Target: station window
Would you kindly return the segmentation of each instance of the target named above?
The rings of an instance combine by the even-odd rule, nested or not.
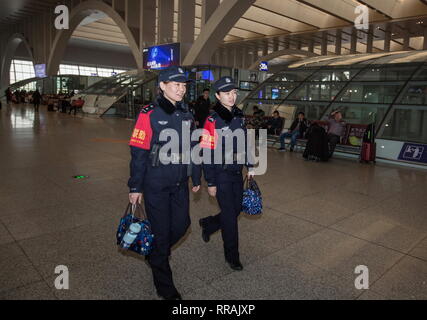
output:
[[[98,72],[96,67],[79,66],[80,74],[80,75],[89,76],[98,76]]]
[[[61,75],[65,75],[69,74],[74,75],[79,75],[79,67],[76,65],[67,65],[61,64],[59,70],[59,74]]]
[[[27,79],[35,77],[34,66],[32,61],[22,60],[12,60],[10,70],[10,82],[11,84],[17,82]]]

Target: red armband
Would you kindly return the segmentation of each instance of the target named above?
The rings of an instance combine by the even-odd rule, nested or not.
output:
[[[209,116],[205,123],[201,141],[200,144],[201,148],[211,149],[215,149],[217,145],[218,136],[215,129],[216,122],[217,121],[210,117]]]
[[[152,111],[146,113],[140,113],[129,143],[130,146],[132,146],[147,150],[150,150],[151,146],[151,140],[153,134],[150,121],[150,115]]]

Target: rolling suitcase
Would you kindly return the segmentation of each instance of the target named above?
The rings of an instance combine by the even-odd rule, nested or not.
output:
[[[360,162],[364,162],[368,163],[371,162],[376,163],[376,143],[367,142],[363,142],[362,144],[360,158]]]
[[[369,124],[364,134],[362,142],[360,157],[360,162],[364,162],[367,163],[371,162],[376,163],[376,153],[375,132],[375,127],[373,123]]]

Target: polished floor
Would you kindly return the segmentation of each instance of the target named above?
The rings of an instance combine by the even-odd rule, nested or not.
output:
[[[234,272],[224,263],[221,235],[215,233],[207,244],[201,240],[198,218],[218,212],[217,203],[207,195],[206,186],[199,194],[190,196],[192,225],[186,237],[173,251],[171,261],[176,284],[185,299],[427,299],[427,172],[383,164],[362,165],[354,160],[334,159],[329,163],[310,163],[303,161],[300,153],[281,153],[271,149],[268,154],[268,172],[257,178],[263,193],[265,208],[262,216],[254,218],[242,214],[239,221],[241,259],[245,270]],[[133,122],[121,119],[101,119],[46,111],[45,105],[36,115],[30,106],[14,106],[9,110],[3,103],[0,119],[0,299],[157,299],[152,282],[150,270],[142,257],[119,252],[115,243],[115,233],[118,221],[127,204],[127,187],[129,152],[127,142]],[[69,268],[69,290],[55,289],[55,268],[60,264]],[[369,271],[369,289],[355,289],[356,266],[365,265]],[[76,175],[87,175],[88,179],[72,179]]]

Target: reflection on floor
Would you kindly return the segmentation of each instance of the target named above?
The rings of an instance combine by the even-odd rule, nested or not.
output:
[[[202,241],[197,221],[201,217],[218,211],[217,205],[207,194],[205,185],[203,192],[191,197],[191,215],[193,223],[186,238],[174,250],[171,259],[176,285],[186,299],[427,299],[427,172],[383,165],[362,165],[354,160],[335,159],[328,163],[308,163],[302,160],[301,153],[281,153],[269,150],[267,174],[257,178],[263,192],[265,207],[263,215],[257,218],[240,215],[240,249],[244,272],[234,272],[224,263],[221,235],[216,233],[207,244]],[[115,233],[118,221],[126,206],[129,151],[125,142],[129,137],[134,122],[121,119],[103,119],[49,112],[42,106],[39,113],[33,113],[31,106],[14,106],[9,110],[3,103],[0,119],[0,299],[156,299],[149,268],[141,257],[120,254],[115,244]],[[70,274],[70,290],[56,290],[54,286],[56,265],[68,266]],[[369,272],[369,290],[355,289],[356,266],[367,265]],[[72,179],[76,175],[87,175],[88,179]]]

